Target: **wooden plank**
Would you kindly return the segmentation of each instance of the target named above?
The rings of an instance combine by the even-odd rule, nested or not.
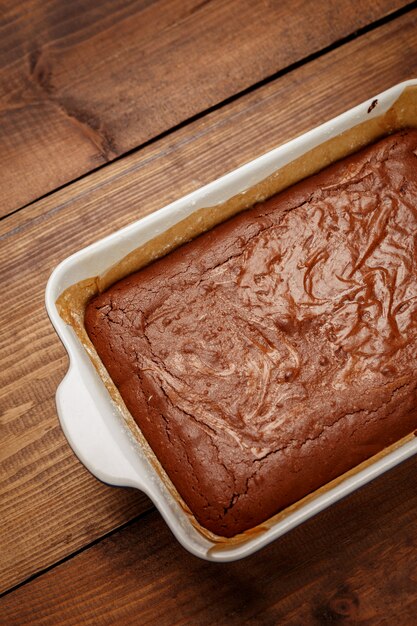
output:
[[[48,276],[58,262],[74,251],[203,184],[389,86],[414,75],[417,50],[417,10],[303,67],[213,113],[170,136],[9,217],[0,223],[0,264],[2,271],[0,326],[2,353],[0,371],[0,405],[3,416],[2,453],[5,459],[1,467],[0,501],[2,506],[1,586],[6,588],[70,553],[115,525],[125,515],[126,520],[136,512],[135,502],[123,514],[118,512],[120,494],[87,477],[67,448],[57,425],[53,396],[66,367],[66,358],[43,310],[43,293]],[[49,481],[52,487],[46,491],[40,488]],[[66,538],[65,529],[70,527],[71,537]]]
[[[62,0],[5,0],[0,7],[0,126],[1,216],[103,164],[204,110],[407,4],[406,0],[362,0],[360,12],[353,0],[316,0],[313,11],[310,0],[276,2],[176,0],[108,0],[99,2],[80,0],[69,2]]]
[[[154,624],[170,626],[174,624],[226,624],[230,625],[251,624],[307,625],[339,623],[355,625],[388,624],[414,625],[417,608],[417,521],[416,458],[400,467],[243,561],[226,564],[208,563],[186,553],[176,542],[159,516],[154,513],[105,539],[100,543],[5,597],[0,603],[0,610],[6,623],[22,626],[65,624]]]

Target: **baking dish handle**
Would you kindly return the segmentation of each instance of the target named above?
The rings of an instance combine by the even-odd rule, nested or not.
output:
[[[90,389],[97,391],[97,384],[89,385],[90,371],[83,369],[82,373],[73,362],[68,372],[57,389],[56,398],[57,409],[61,426],[74,453],[90,472],[105,483],[117,486],[130,486],[146,491],[140,474],[139,459],[134,465],[128,457],[137,458],[137,451],[133,449],[133,443],[129,440],[129,436],[119,417],[109,410],[109,404],[105,387],[92,397]]]

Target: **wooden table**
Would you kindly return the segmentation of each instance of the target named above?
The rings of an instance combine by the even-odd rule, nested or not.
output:
[[[0,236],[1,282],[0,335],[1,478],[0,619],[1,625],[110,624],[413,624],[417,624],[417,460],[412,459],[246,560],[226,565],[208,564],[186,553],[175,541],[148,499],[138,491],[106,487],[90,475],[73,455],[58,424],[54,393],[67,368],[67,356],[47,318],[43,302],[46,281],[54,266],[68,255],[400,81],[417,76],[417,4],[399,0],[263,0],[72,0],[2,0],[0,4]]]

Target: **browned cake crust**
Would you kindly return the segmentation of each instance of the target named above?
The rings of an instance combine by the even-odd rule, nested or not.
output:
[[[108,289],[89,303],[85,317],[86,330],[129,409],[177,489],[202,526],[222,536],[232,536],[259,523],[417,428],[415,363],[417,344],[417,131],[405,131],[389,137],[243,213]]]

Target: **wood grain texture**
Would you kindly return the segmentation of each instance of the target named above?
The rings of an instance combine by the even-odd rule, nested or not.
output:
[[[67,3],[62,0],[4,0],[0,7],[0,166],[2,174],[1,216],[103,164],[204,110],[407,4],[406,0],[362,0],[360,12],[353,0],[316,0],[313,11],[310,0],[263,1],[233,0],[228,2],[192,0],[75,0]]]
[[[414,626],[417,612],[417,484],[415,478],[417,462],[413,459],[286,535],[258,553],[242,561],[228,564],[207,563],[184,552],[171,535],[156,512],[115,534],[4,598],[0,603],[0,609],[6,622],[16,626],[55,625],[157,624],[161,626],[178,624],[209,625],[312,625],[339,624],[355,626],[389,625]]]
[[[58,262],[76,250],[203,184],[389,86],[414,75],[417,50],[417,10],[410,14],[358,39],[203,118],[141,151],[109,166],[0,222],[0,263],[2,270],[0,325],[2,352],[0,372],[0,393],[2,453],[0,498],[2,511],[1,585],[4,589],[62,558],[137,513],[145,500],[128,492],[106,488],[90,477],[81,467],[66,445],[58,427],[53,399],[56,387],[66,369],[66,359],[43,308],[44,289],[49,274]],[[340,75],[345,78],[341,88]]]

